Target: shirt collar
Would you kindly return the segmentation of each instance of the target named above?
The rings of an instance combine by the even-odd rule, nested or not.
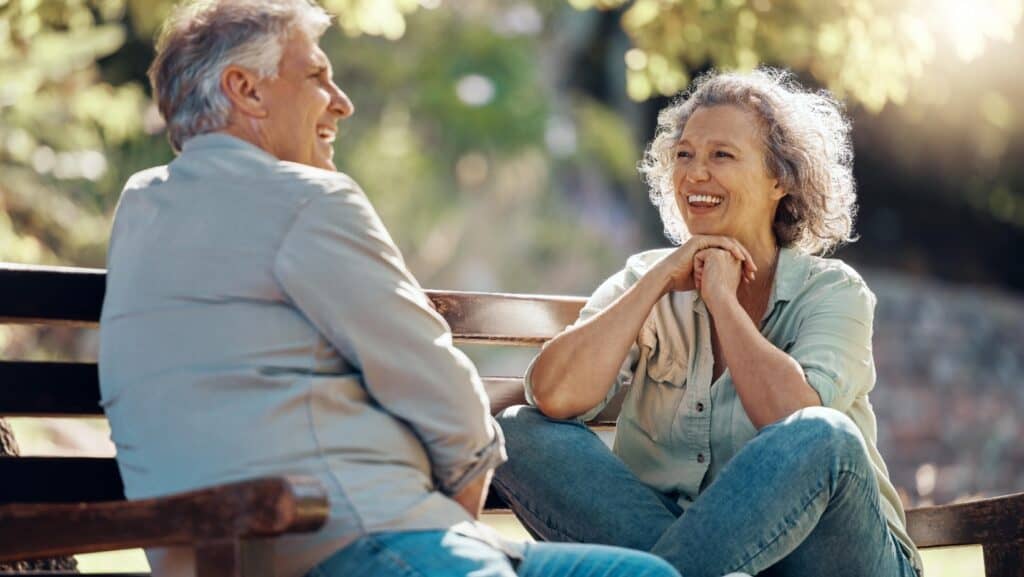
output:
[[[769,303],[769,310],[773,309],[777,302],[789,302],[796,296],[807,280],[811,263],[811,257],[791,247],[784,247],[780,249],[772,293]]]
[[[278,162],[277,158],[261,148],[245,140],[220,132],[212,132],[194,136],[185,141],[182,147],[182,154],[206,153],[211,150],[223,150],[243,152],[262,157],[272,162]]]

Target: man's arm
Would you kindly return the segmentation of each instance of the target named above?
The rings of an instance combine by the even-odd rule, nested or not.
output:
[[[486,480],[485,474],[506,459],[500,430],[489,414],[489,403],[474,365],[453,345],[449,327],[430,305],[429,300],[405,266],[402,257],[362,191],[348,179],[339,174],[339,191],[315,197],[301,210],[282,243],[274,271],[285,293],[344,357],[361,371],[366,389],[382,408],[413,429],[429,454],[438,489],[449,495],[473,494],[469,486]]]
[[[458,503],[475,519],[479,519],[481,513],[486,500],[491,479],[493,474],[493,470],[489,470],[474,479],[457,494],[452,497]]]

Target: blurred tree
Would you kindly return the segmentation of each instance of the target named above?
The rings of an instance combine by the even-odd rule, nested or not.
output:
[[[766,61],[809,72],[821,83],[841,97],[848,95],[872,111],[879,111],[887,102],[904,103],[913,80],[921,77],[940,43],[952,43],[959,58],[969,62],[981,54],[988,39],[1011,40],[1024,8],[1019,0],[988,0],[972,3],[949,0],[909,0],[901,3],[888,0],[850,0],[824,3],[804,0],[568,0],[576,8],[626,8],[621,23],[637,47],[625,53],[628,93],[639,101],[657,94],[671,96],[688,86],[689,71],[710,66],[729,69],[751,69]]]

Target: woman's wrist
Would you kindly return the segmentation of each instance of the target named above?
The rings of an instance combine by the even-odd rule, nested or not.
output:
[[[726,308],[735,306],[736,307],[740,306],[737,295],[733,292],[722,290],[711,290],[706,293],[701,295],[710,312],[714,315],[718,312],[725,312]]]

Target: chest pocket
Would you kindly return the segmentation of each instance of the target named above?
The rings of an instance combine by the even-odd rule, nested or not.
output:
[[[643,329],[638,340],[640,351],[632,386],[623,404],[622,416],[655,442],[668,443],[672,428],[685,395],[688,370],[688,352],[681,341],[675,343],[657,338],[653,330]]]

